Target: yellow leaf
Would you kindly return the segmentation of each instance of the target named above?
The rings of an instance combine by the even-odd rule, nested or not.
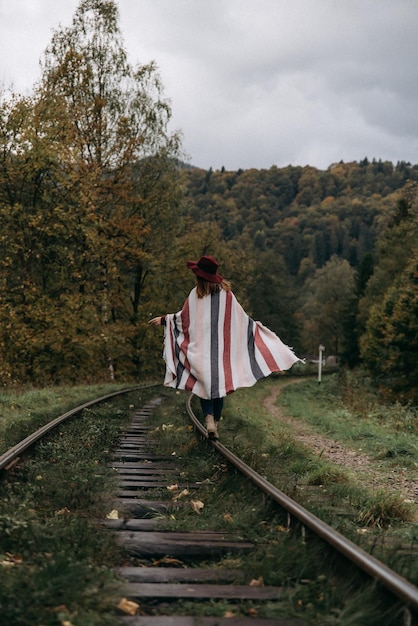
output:
[[[117,510],[113,510],[105,516],[107,517],[105,518],[110,519],[119,519],[118,511]]]
[[[228,514],[224,514],[223,519],[224,517],[224,520],[231,523],[233,522],[233,518],[231,514],[227,513]]]
[[[236,614],[232,611],[227,611],[224,613],[224,617],[227,618],[232,618],[236,617]]]
[[[70,510],[66,507],[63,508],[55,512],[57,513],[54,514],[59,515],[68,515],[70,512]]]
[[[264,581],[262,576],[261,576],[257,579],[252,579],[249,584],[249,586],[255,587],[258,586],[264,586]]]
[[[122,598],[116,607],[124,613],[128,615],[136,615],[139,608],[139,604],[125,598]]]
[[[195,512],[199,514],[201,514],[200,513],[204,506],[204,503],[200,501],[191,501],[190,503],[193,510]]]
[[[167,490],[171,491],[175,491],[179,489],[178,484],[172,484],[174,485],[167,486]]]
[[[286,533],[289,532],[289,528],[288,528],[280,525],[279,524],[276,528],[277,531]]]
[[[167,565],[174,566],[185,567],[185,563],[177,559],[169,557],[165,557],[156,561],[153,561],[152,565],[155,567],[162,565]]]
[[[183,489],[180,493],[176,495],[173,499],[175,501],[181,498],[182,497],[186,496],[190,494],[190,491],[187,489]]]

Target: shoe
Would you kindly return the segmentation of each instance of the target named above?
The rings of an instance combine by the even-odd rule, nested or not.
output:
[[[205,419],[206,421],[206,427],[209,439],[218,439],[218,434],[216,424],[213,415],[207,415]]]

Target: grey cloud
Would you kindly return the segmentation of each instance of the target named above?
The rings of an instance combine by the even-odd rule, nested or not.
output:
[[[410,0],[272,0],[119,0],[121,26],[131,64],[156,61],[174,113],[172,127],[182,129],[186,149],[193,163],[202,167],[226,167],[230,169],[306,163],[323,168],[338,160],[357,160],[364,157],[417,162],[418,130],[415,112],[418,108],[418,86],[416,62],[418,3]],[[78,3],[74,0],[59,3],[53,0],[15,0],[12,4],[0,0],[0,40],[10,53],[0,55],[0,80],[12,77],[18,87],[29,85],[36,78],[37,62],[58,23],[68,24]]]

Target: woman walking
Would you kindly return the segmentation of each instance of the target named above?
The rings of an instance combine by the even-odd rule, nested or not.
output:
[[[231,290],[230,283],[218,274],[219,263],[211,256],[203,256],[197,261],[188,261],[187,265],[196,276],[196,283],[179,312],[151,319],[149,323],[155,325],[165,325],[164,356],[166,367],[164,385],[192,392],[199,397],[208,435],[211,438],[218,439],[218,426],[222,411],[224,397],[241,387],[248,387],[272,373],[289,369],[294,363],[301,360],[273,332],[247,315]]]

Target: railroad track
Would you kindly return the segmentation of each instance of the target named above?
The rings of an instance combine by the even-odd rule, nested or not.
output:
[[[114,505],[123,519],[107,523],[118,535],[119,541],[130,555],[154,559],[159,565],[155,567],[120,567],[117,573],[127,581],[124,587],[126,596],[140,606],[143,601],[155,600],[216,599],[263,601],[281,598],[285,590],[280,587],[259,587],[236,583],[238,572],[218,569],[196,568],[197,560],[250,550],[253,546],[240,539],[234,539],[218,532],[169,532],[158,530],[159,525],[152,520],[155,515],[168,514],[174,505],[172,498],[148,500],[146,495],[154,488],[160,488],[178,480],[175,457],[150,455],[149,451],[154,443],[147,440],[147,418],[151,407],[145,407],[134,416],[131,430],[126,433],[116,454],[115,468],[120,476],[120,494]],[[287,512],[290,518],[319,537],[346,559],[380,584],[396,598],[404,603],[402,624],[415,624],[418,611],[418,589],[313,515],[259,475],[218,441],[208,440],[209,444],[231,465],[248,478],[272,500]],[[197,434],[203,439],[207,438],[206,431],[194,412],[191,395],[187,402],[187,409]],[[259,620],[260,625],[297,626],[309,623],[295,618]],[[159,617],[142,617],[124,619],[134,626],[160,626]],[[193,559],[193,567],[160,567],[165,557],[182,560]],[[176,626],[192,623],[184,617],[170,617],[170,623]],[[204,621],[208,626],[223,623],[218,617]],[[255,624],[254,618],[241,618],[237,624]],[[190,487],[179,482],[178,489]]]
[[[119,474],[119,494],[112,506],[119,519],[109,520],[104,524],[116,533],[117,539],[128,555],[154,561],[157,565],[119,567],[116,572],[127,581],[123,587],[123,593],[129,601],[134,602],[144,609],[144,603],[154,611],[156,602],[208,601],[219,600],[249,602],[278,601],[283,593],[282,587],[266,586],[253,586],[244,581],[238,570],[216,567],[200,567],[199,562],[217,559],[230,555],[242,555],[254,548],[252,543],[224,532],[208,530],[182,532],[161,530],[157,517],[162,514],[169,514],[176,506],[176,501],[171,498],[152,500],[146,495],[155,490],[165,489],[174,483],[178,494],[184,489],[191,490],[193,485],[181,483],[181,467],[176,457],[152,452],[154,442],[149,440],[149,429],[147,422],[153,406],[149,404],[135,413],[130,428],[122,438],[112,466]],[[145,626],[202,624],[209,626],[224,624],[244,626],[306,626],[306,621],[293,618],[256,619],[252,617],[231,618],[202,617],[201,609],[193,622],[193,615],[125,617],[124,622],[137,626]],[[175,563],[170,567],[164,567],[164,563]],[[192,560],[193,566],[185,565]]]
[[[174,498],[166,486],[175,484],[177,492],[187,490],[198,503],[199,484],[182,483],[181,465],[175,455],[161,453],[150,418],[159,402],[158,398],[143,405],[133,416],[130,428],[124,433],[114,454],[112,465],[118,476],[118,492],[111,504],[112,513],[102,522],[103,532],[112,531],[127,557],[128,565],[116,568],[126,600],[126,610],[134,613],[120,618],[120,622],[132,626],[189,626],[200,624],[207,626],[224,625],[251,626],[304,626],[310,623],[294,616],[258,619],[258,609],[254,609],[250,617],[211,617],[214,602],[224,600],[231,605],[245,603],[260,606],[264,602],[278,602],[289,591],[281,587],[251,584],[237,569],[211,566],[218,558],[249,553],[254,547],[250,542],[234,534],[205,529],[200,531],[183,531],[163,530],[162,519],[167,519],[171,511],[183,505],[181,499]],[[208,440],[206,444],[228,464],[241,472],[276,505],[287,512],[289,523],[307,530],[318,537],[378,584],[403,606],[403,616],[398,623],[407,626],[417,623],[418,607],[418,589],[317,518],[265,480],[239,459],[219,441]],[[57,418],[0,457],[0,470],[13,466],[17,459],[51,429],[89,406],[135,389],[129,388],[85,404]],[[193,397],[189,396],[187,403],[187,410],[199,439],[206,439],[206,431],[192,409]],[[173,604],[187,603],[188,615],[173,615]],[[211,610],[206,614],[201,604],[206,602]],[[196,604],[196,614],[190,607],[191,602]]]

